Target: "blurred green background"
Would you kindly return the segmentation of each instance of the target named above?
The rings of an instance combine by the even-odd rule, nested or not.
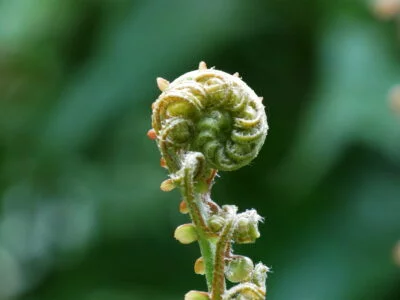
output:
[[[150,126],[151,104],[159,94],[155,81],[157,75],[172,80],[183,73],[196,68],[200,60],[230,73],[238,71],[245,81],[264,99],[271,128],[263,149],[252,165],[231,173],[221,173],[213,192],[213,199],[222,204],[237,204],[241,210],[254,207],[267,219],[260,227],[262,236],[255,245],[235,246],[236,251],[273,268],[268,280],[268,300],[400,300],[400,266],[395,264],[394,248],[400,237],[400,117],[390,107],[387,97],[389,89],[400,81],[400,34],[395,21],[383,21],[376,17],[369,1],[275,0],[262,1],[224,0],[181,1],[75,0],[0,0],[0,299],[43,300],[78,300],[179,299],[190,289],[206,290],[204,278],[194,274],[193,263],[200,254],[197,245],[181,245],[172,238],[175,227],[187,221],[187,217],[178,213],[179,192],[163,193],[158,187],[168,174],[159,165],[159,153],[155,144],[145,136]]]

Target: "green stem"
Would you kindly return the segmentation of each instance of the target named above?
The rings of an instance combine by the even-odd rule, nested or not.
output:
[[[218,241],[216,245],[214,267],[214,272],[212,286],[212,300],[222,300],[222,295],[226,292],[225,274],[224,276],[226,251],[230,245],[233,233],[234,226],[234,216],[236,212],[236,208],[233,206],[226,206],[227,211],[226,218],[226,223],[221,233]]]
[[[210,238],[209,234],[207,234],[208,230],[206,222],[204,221],[203,212],[205,212],[201,198],[199,195],[195,194],[194,189],[193,176],[193,172],[192,168],[188,167],[184,167],[183,182],[182,194],[188,206],[191,218],[196,228],[198,235],[198,241],[202,257],[204,261],[205,267],[205,274],[209,293],[211,292],[213,279],[214,265],[215,249],[215,245]]]
[[[200,251],[204,261],[205,267],[205,273],[208,290],[208,292],[211,292],[212,288],[214,266],[215,246],[207,237],[200,233],[198,243],[199,243]]]

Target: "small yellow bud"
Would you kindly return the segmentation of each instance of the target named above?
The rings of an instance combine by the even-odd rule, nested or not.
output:
[[[164,91],[168,88],[169,84],[169,81],[163,78],[159,77],[155,80],[157,81],[157,85],[160,90],[160,91]]]
[[[234,233],[234,240],[238,243],[244,244],[249,243],[254,243],[256,239],[260,237],[260,233],[258,229],[258,224],[262,219],[257,213],[254,209],[249,210],[239,215],[237,223]]]
[[[206,70],[207,68],[207,66],[205,62],[203,61],[202,60],[199,64],[199,70]]]
[[[194,271],[196,274],[203,275],[205,274],[205,266],[203,257],[198,258],[195,262],[194,267]]]
[[[225,271],[225,275],[228,280],[234,283],[246,281],[250,279],[251,277],[252,272],[254,268],[254,265],[251,259],[247,257],[243,256],[239,256],[234,258],[229,262],[228,263]]]
[[[189,213],[189,209],[188,209],[186,201],[182,200],[180,203],[179,208],[180,213],[185,214]]]
[[[164,168],[167,168],[167,166],[165,158],[161,157],[160,160],[160,166]]]
[[[174,236],[177,240],[183,244],[189,244],[197,240],[199,238],[198,237],[195,225],[190,223],[188,224],[184,224],[177,227],[175,231]]]
[[[225,223],[225,219],[222,217],[218,215],[213,215],[209,220],[209,224],[208,224],[210,228],[213,232],[218,232],[224,227]]]
[[[158,137],[157,136],[156,133],[154,129],[150,129],[149,131],[148,129],[147,135],[149,139],[154,140]]]
[[[192,290],[193,291],[189,291],[185,296],[184,300],[209,300],[210,298],[208,294],[208,293],[200,291],[196,291]]]
[[[244,232],[248,230],[249,222],[250,221],[246,218],[241,218],[238,220],[237,227],[238,231],[240,232]]]
[[[160,186],[160,189],[165,192],[168,192],[173,190],[176,186],[172,179],[168,179],[164,181],[163,181]]]

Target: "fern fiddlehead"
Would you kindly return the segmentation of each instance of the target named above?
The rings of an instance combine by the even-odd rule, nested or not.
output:
[[[152,105],[152,128],[147,135],[151,138],[155,139],[162,155],[161,165],[169,170],[171,177],[160,186],[165,192],[179,186],[183,197],[181,207],[185,207],[189,213],[193,223],[178,227],[175,234],[178,240],[198,240],[204,263],[208,289],[208,293],[192,291],[187,294],[185,299],[195,299],[194,296],[206,299],[265,299],[265,284],[251,278],[265,278],[268,268],[254,268],[252,261],[249,270],[237,286],[226,292],[224,270],[234,257],[231,252],[231,242],[244,243],[253,242],[260,236],[257,227],[261,217],[253,210],[238,214],[236,206],[226,205],[221,208],[210,199],[210,191],[217,171],[230,171],[238,169],[250,163],[258,154],[264,142],[268,129],[267,120],[261,98],[239,78],[238,74],[231,75],[222,71],[207,68],[204,62],[200,62],[199,69],[184,74],[170,83],[166,79],[158,78],[157,82],[162,93]],[[243,272],[240,268],[229,272],[239,272],[238,279]],[[195,237],[186,237],[194,232]]]
[[[152,125],[160,143],[168,143],[168,147],[189,151],[202,152],[210,166],[221,171],[228,171],[235,170],[247,164],[256,157],[265,139],[268,127],[262,99],[238,77],[213,69],[202,68],[185,74],[168,84],[153,106],[153,112]]]

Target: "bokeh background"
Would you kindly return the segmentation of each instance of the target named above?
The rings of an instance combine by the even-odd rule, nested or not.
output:
[[[400,111],[400,93],[388,99],[389,90],[400,82],[400,33],[398,24],[399,0],[358,1],[288,0],[249,1],[235,0],[170,1],[86,0],[0,0],[0,299],[43,300],[87,300],[180,299],[190,289],[206,290],[205,280],[193,272],[193,263],[200,254],[197,245],[181,245],[172,238],[175,227],[187,221],[187,217],[178,213],[179,192],[163,193],[158,187],[168,174],[159,165],[159,154],[155,144],[145,136],[150,124],[151,104],[159,95],[154,78],[161,76],[170,80],[197,67],[200,60],[230,73],[238,71],[245,81],[264,99],[271,129],[262,151],[252,165],[231,173],[223,172],[214,187],[213,199],[222,204],[237,204],[241,210],[254,207],[267,219],[260,228],[262,235],[255,245],[236,246],[236,251],[273,268],[268,280],[268,300],[400,300],[400,235]]]

